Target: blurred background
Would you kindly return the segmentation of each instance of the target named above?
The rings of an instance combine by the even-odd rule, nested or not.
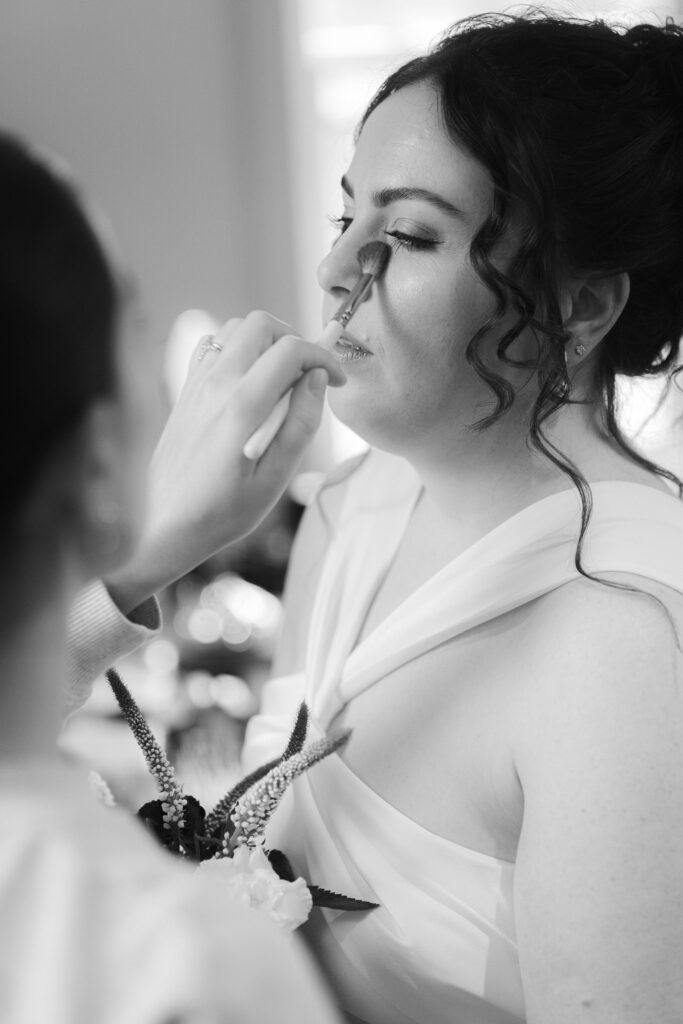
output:
[[[469,0],[79,0],[0,0],[0,123],[59,155],[73,168],[84,191],[113,223],[120,251],[139,281],[151,336],[163,347],[165,384],[170,404],[182,382],[189,356],[199,337],[219,321],[262,307],[315,338],[321,318],[315,267],[334,235],[326,217],[340,212],[338,183],[351,155],[353,126],[376,88],[394,66],[425,49],[451,22],[478,11],[509,9],[509,5]],[[259,687],[267,676],[281,617],[280,598],[291,544],[311,478],[363,446],[361,441],[328,415],[300,478],[254,536],[220,555],[162,595],[165,623],[163,634],[120,668],[189,791],[211,805],[234,779],[245,722],[257,706]],[[64,747],[102,773],[119,801],[136,807],[154,792],[140,756],[103,681],[99,682],[89,704],[67,724]],[[663,402],[656,386],[630,381],[624,388],[626,429],[654,456],[681,473],[683,460],[672,441],[674,420],[683,412],[678,391]],[[565,3],[554,10],[626,21],[683,19],[683,0],[651,3]]]

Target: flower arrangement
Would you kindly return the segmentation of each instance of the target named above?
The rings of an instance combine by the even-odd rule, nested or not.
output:
[[[304,702],[300,707],[287,745],[281,756],[263,765],[237,783],[208,814],[195,797],[185,794],[168,759],[156,740],[134,699],[116,671],[112,669],[105,674],[122,713],[130,727],[159,789],[159,797],[139,808],[138,815],[165,849],[197,863],[203,872],[218,875],[239,901],[266,912],[284,928],[294,929],[306,920],[313,906],[356,911],[374,909],[378,904],[336,893],[296,877],[286,856],[281,850],[266,850],[265,829],[287,788],[296,777],[343,746],[349,739],[349,730],[306,744],[308,709]],[[102,779],[97,787],[101,794],[104,783]]]

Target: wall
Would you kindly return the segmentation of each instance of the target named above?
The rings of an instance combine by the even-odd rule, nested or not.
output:
[[[0,0],[0,123],[42,143],[65,158],[114,223],[120,246],[142,283],[152,329],[162,338],[178,312],[187,307],[205,307],[217,316],[240,315],[253,306],[268,308],[284,319],[297,320],[298,310],[293,282],[291,224],[289,213],[289,159],[284,125],[286,101],[281,72],[280,3],[261,0]]]

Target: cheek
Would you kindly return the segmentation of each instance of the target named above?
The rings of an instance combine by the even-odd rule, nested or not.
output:
[[[433,265],[420,274],[395,275],[387,280],[384,296],[383,325],[386,330],[387,344],[391,344],[396,370],[408,367],[416,372],[417,378],[440,380],[442,376],[451,377],[456,370],[469,340],[483,319],[472,305],[473,293],[469,283],[453,272],[446,275]]]

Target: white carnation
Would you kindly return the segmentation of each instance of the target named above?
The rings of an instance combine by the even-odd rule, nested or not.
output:
[[[304,878],[298,878],[292,882],[282,880],[273,869],[261,847],[250,848],[245,845],[237,848],[231,858],[210,859],[200,863],[199,868],[205,877],[208,873],[215,875],[217,882],[226,887],[235,900],[247,906],[265,913],[285,930],[294,930],[306,921],[312,908],[312,899]]]

